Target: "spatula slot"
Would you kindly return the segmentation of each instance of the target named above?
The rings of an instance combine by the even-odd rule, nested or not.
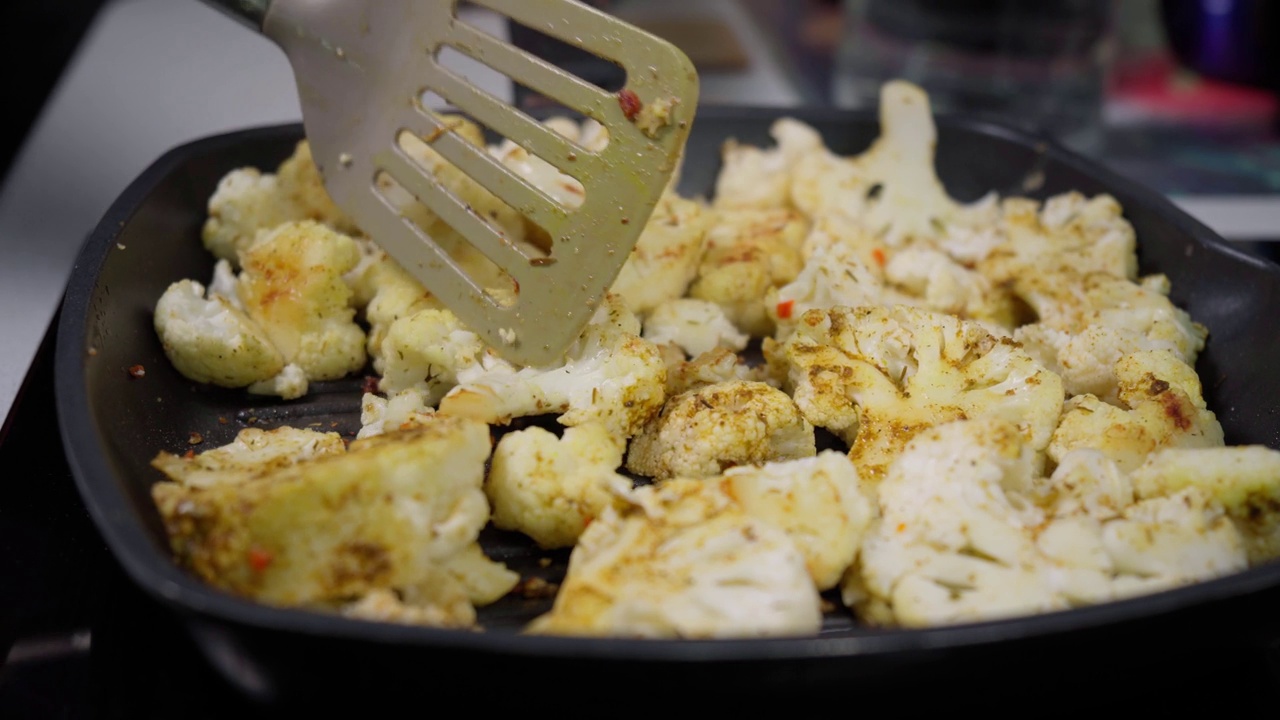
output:
[[[501,40],[507,40],[538,58],[588,82],[608,93],[615,93],[626,85],[627,71],[621,64],[583,49],[579,46],[548,34],[534,26],[505,15],[511,35],[510,39],[497,36],[484,27],[467,23],[463,18],[466,11],[480,8],[479,4],[470,0],[461,0],[457,5],[458,23]]]
[[[477,293],[494,306],[504,308],[511,307],[518,301],[519,285],[506,271],[450,226],[390,173],[383,171],[376,175],[373,186],[375,194],[398,216],[403,226],[432,256],[429,262],[434,269],[452,268],[460,285]],[[440,192],[451,197],[451,193],[441,187]]]

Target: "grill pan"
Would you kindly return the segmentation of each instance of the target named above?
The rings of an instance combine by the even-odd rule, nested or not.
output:
[[[738,699],[867,692],[890,693],[941,677],[959,682],[1022,666],[1028,654],[1087,654],[1095,671],[1124,667],[1137,644],[1166,643],[1171,654],[1207,644],[1252,649],[1279,637],[1280,562],[1172,591],[1080,609],[999,621],[919,630],[873,629],[860,626],[842,609],[828,614],[821,634],[812,638],[697,641],[651,641],[523,636],[517,628],[550,605],[550,599],[508,598],[479,612],[484,633],[369,623],[323,614],[264,606],[216,590],[174,564],[148,488],[162,476],[148,464],[159,450],[184,453],[192,431],[203,435],[202,449],[229,442],[242,427],[313,424],[351,434],[358,429],[362,378],[315,384],[301,401],[284,402],[191,383],[170,367],[152,327],[152,308],[169,283],[187,277],[207,282],[214,262],[198,240],[207,200],[224,173],[244,165],[273,170],[303,137],[301,124],[248,129],[195,141],[164,154],[123,192],[85,243],[74,266],[57,329],[56,402],[62,439],[77,486],[108,546],[132,580],[180,618],[213,665],[238,690],[259,701],[274,701],[340,688],[388,696],[484,692],[490,704],[502,698],[608,698],[636,706],[636,679],[660,683],[662,697],[678,690],[735,687]],[[1050,142],[983,121],[942,116],[938,120],[937,172],[953,196],[968,202],[991,190],[1042,198],[1068,190],[1115,195],[1137,232],[1141,273],[1165,272],[1172,282],[1171,298],[1211,331],[1198,365],[1209,407],[1217,413],[1229,444],[1261,444],[1280,449],[1280,326],[1280,266],[1239,252],[1164,198]],[[865,149],[880,131],[875,115],[856,111],[703,107],[689,139],[680,190],[686,196],[710,194],[719,165],[720,144],[729,137],[765,147],[771,122],[784,113],[814,125],[834,152],[851,155]],[[557,580],[564,572],[568,552],[548,553],[513,535],[487,529],[480,539],[490,555],[525,575]]]

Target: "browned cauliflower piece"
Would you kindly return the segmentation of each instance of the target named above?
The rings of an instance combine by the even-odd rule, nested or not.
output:
[[[659,200],[610,291],[623,297],[633,313],[644,314],[663,303],[683,297],[690,283],[696,275],[703,251],[709,220],[708,212],[697,202],[682,198],[673,192],[665,192]]]
[[[166,527],[174,553],[183,564],[219,588],[275,605],[324,607],[377,590],[394,590],[409,598],[420,592],[451,594],[441,583],[454,585],[453,597],[494,599],[512,588],[518,577],[478,554],[476,540],[490,513],[482,488],[484,465],[490,450],[489,430],[484,424],[460,419],[442,418],[414,429],[380,435],[353,442],[346,453],[326,454],[288,465],[273,464],[261,474],[239,482],[227,482],[198,487],[163,481],[153,486],[152,493]],[[474,610],[465,611],[460,619],[456,606],[445,616],[473,623]]]
[[[1196,488],[1221,505],[1244,537],[1250,565],[1256,565],[1280,557],[1280,451],[1261,446],[1239,446],[1215,448],[1168,448],[1155,451],[1132,474],[1134,489],[1143,498],[1171,496],[1187,488]]]
[[[627,454],[626,467],[631,472],[659,479],[678,477],[709,477],[724,472],[728,467],[813,456],[816,451],[814,430],[787,394],[765,383],[735,380],[701,387],[669,399],[658,416],[644,427],[632,440]]]
[[[337,432],[323,432],[285,426],[273,429],[247,428],[240,431],[231,443],[189,456],[181,456],[162,451],[152,461],[153,466],[164,473],[169,479],[189,487],[206,487],[225,484],[239,484],[280,469],[320,457],[344,453],[347,447]]]
[[[365,333],[354,320],[355,312],[349,302],[352,292],[341,276],[359,261],[359,253],[352,239],[315,222],[286,223],[263,235],[241,255],[243,268],[239,280],[239,296],[249,317],[259,325],[287,362],[299,366],[309,380],[333,380],[360,369],[366,364]]]
[[[1136,242],[1134,230],[1123,216],[1121,207],[1114,197],[1105,194],[1087,198],[1076,191],[1052,197],[1041,206],[1039,202],[1025,198],[1007,198],[1002,202],[997,226],[1002,242],[979,259],[979,269],[995,283],[1011,282],[1044,273],[1068,269],[1079,274],[1104,273],[1117,278],[1134,280],[1137,273]]]
[[[811,578],[820,591],[834,587],[854,560],[865,531],[872,518],[872,505],[860,491],[857,470],[843,453],[827,450],[813,457],[771,462],[756,466],[737,466],[706,482],[716,482],[751,515],[786,531],[804,556]]]
[[[1170,290],[1167,278],[1161,275],[1148,276],[1138,283],[1104,273],[1077,274],[1073,270],[1027,276],[1014,283],[1015,292],[1023,296],[1041,317],[1039,322],[1018,328],[1014,335],[1035,356],[1062,376],[1068,392],[1073,395],[1091,393],[1109,402],[1116,402],[1117,383],[1113,367],[1121,357],[1132,352],[1148,350],[1169,350],[1189,365],[1194,364],[1207,336],[1207,329],[1171,303],[1167,296]]]
[[[1048,446],[1048,456],[1056,462],[1072,449],[1087,448],[1099,450],[1126,472],[1137,469],[1151,452],[1164,447],[1213,447],[1223,445],[1223,431],[1214,414],[1204,403],[1199,379],[1192,368],[1167,350],[1138,351],[1124,356],[1115,365],[1120,407],[1106,403],[1092,395],[1075,396],[1067,402],[1059,424]]]
[[[850,455],[864,481],[875,483],[909,439],[928,427],[962,418],[1002,418],[1017,425],[1035,451],[1043,451],[1059,418],[1064,398],[1061,380],[1010,340],[993,336],[977,323],[914,308],[895,306],[811,310],[802,316],[793,335],[767,356],[771,363],[786,363],[778,372],[784,373],[799,409],[813,425],[831,430],[851,445]]]
[[[527,631],[537,634],[661,638],[723,638],[813,634],[821,625],[820,598],[806,568],[805,559],[786,532],[748,514],[715,483],[682,478],[659,486],[643,486],[625,494],[622,508],[610,508],[584,531],[570,557],[569,567],[551,611],[535,619]]]
[[[629,489],[632,482],[615,471],[621,466],[623,453],[606,428],[596,422],[566,428],[561,438],[537,426],[503,435],[494,452],[485,488],[493,508],[492,521],[497,528],[522,532],[544,548],[571,547],[590,523],[618,501],[618,491]]]
[[[795,279],[803,266],[800,248],[807,230],[807,221],[798,213],[785,209],[760,210],[748,209],[733,209],[716,211],[714,221],[706,235],[706,247],[695,280],[689,288],[689,297],[717,303],[737,328],[750,335],[760,337],[772,334],[774,325],[765,308],[765,297],[768,290],[784,285]]]

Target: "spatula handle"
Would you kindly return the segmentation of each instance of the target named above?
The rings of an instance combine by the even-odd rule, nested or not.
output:
[[[256,30],[261,31],[265,20],[273,0],[204,0],[205,3],[226,13]]]

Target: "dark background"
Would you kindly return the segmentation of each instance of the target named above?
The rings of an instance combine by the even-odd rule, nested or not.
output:
[[[8,69],[3,76],[5,129],[0,135],[0,178],[6,177],[15,155],[25,140],[40,111],[91,21],[105,0],[42,0],[38,2],[0,2],[0,67]]]

